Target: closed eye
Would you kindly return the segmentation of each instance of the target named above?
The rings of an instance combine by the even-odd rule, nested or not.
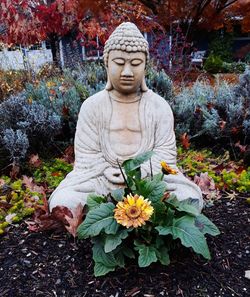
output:
[[[113,61],[118,65],[124,65],[125,64],[125,60],[121,58],[116,58],[111,61]]]
[[[131,61],[131,65],[134,66],[139,66],[142,62],[143,64],[143,60],[139,59],[134,59],[132,60]]]

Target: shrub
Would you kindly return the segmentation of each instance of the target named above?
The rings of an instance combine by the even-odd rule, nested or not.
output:
[[[223,62],[221,71],[225,73],[243,73],[245,71],[246,65],[245,63],[241,62],[235,62],[231,63]]]
[[[173,96],[173,85],[172,81],[168,75],[162,69],[159,73],[152,65],[148,68],[146,75],[146,82],[148,87],[160,95],[167,100],[171,100]]]
[[[204,68],[207,72],[211,73],[215,73],[222,72],[223,66],[223,62],[221,58],[220,57],[213,54],[212,54],[210,55],[209,55],[204,64]]]
[[[26,88],[27,98],[34,101],[43,106],[48,110],[55,113],[59,117],[65,128],[64,134],[65,140],[71,138],[74,134],[75,129],[79,111],[82,101],[79,94],[74,86],[73,86],[68,82],[64,79],[59,79],[55,78],[48,81],[41,81],[36,85],[32,84],[28,84]]]
[[[236,85],[231,85],[225,82],[217,81],[215,88],[205,82],[201,82],[197,81],[191,88],[183,88],[181,92],[176,96],[173,102],[171,102],[176,118],[176,128],[177,136],[187,133],[194,142],[201,144],[209,145],[212,143],[218,147],[220,145],[223,147],[230,146],[240,140],[244,144],[249,139],[250,115],[249,108],[250,104],[249,69],[244,74],[240,76],[240,82]]]
[[[21,70],[7,70],[9,71],[0,70],[0,102],[2,101],[11,95],[15,94],[22,91],[25,87],[25,84],[30,81],[31,81],[31,75],[27,71]]]
[[[220,57],[220,59],[226,62],[232,62],[232,55],[233,35],[229,33],[223,32],[220,30],[212,34],[212,38],[210,42],[209,43],[209,55],[211,54],[216,56],[219,57]]]
[[[37,102],[27,100],[24,92],[20,94],[12,97],[0,104],[0,120],[1,124],[0,129],[0,141],[2,145],[8,153],[8,157],[13,161],[18,162],[25,157],[28,149],[30,148],[34,149],[35,147],[39,152],[39,147],[41,150],[41,144],[46,143],[47,146],[59,132],[61,128],[60,118],[53,112]]]

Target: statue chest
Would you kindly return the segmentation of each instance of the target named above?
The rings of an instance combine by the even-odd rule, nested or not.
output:
[[[109,127],[109,140],[112,148],[115,153],[119,156],[129,156],[137,152],[140,146],[141,142],[141,127],[139,117],[139,103],[137,102],[129,104],[125,104],[114,102],[113,107],[112,114]]]
[[[110,132],[114,132],[121,133],[130,131],[128,132],[132,133],[134,132],[136,133],[140,133],[141,131],[139,116],[139,102],[136,102],[128,104],[124,104],[117,102],[113,101],[113,107],[109,130],[110,128]]]

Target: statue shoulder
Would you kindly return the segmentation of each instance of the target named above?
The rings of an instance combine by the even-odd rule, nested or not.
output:
[[[149,96],[151,103],[158,112],[161,112],[168,113],[172,114],[172,110],[168,102],[162,97],[156,93],[151,90],[149,90]]]
[[[80,113],[93,112],[100,108],[101,104],[103,104],[107,98],[106,91],[104,90],[101,91],[89,97],[83,102],[81,106]]]

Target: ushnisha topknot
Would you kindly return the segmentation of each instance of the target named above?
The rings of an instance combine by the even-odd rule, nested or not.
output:
[[[147,40],[144,37],[139,30],[136,25],[130,22],[124,22],[118,26],[110,36],[108,40],[106,42],[104,48],[104,61],[106,68],[108,65],[108,60],[109,52],[112,50],[120,50],[128,52],[144,52],[146,55],[146,63],[148,62],[149,58],[149,49]]]

